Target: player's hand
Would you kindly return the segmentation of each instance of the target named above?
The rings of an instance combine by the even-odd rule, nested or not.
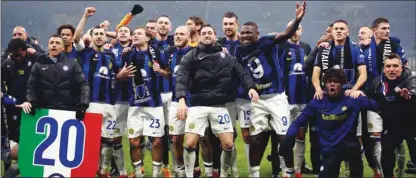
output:
[[[225,53],[229,53],[230,52],[226,49],[228,48],[222,47],[223,52]]]
[[[355,99],[356,98],[358,98],[360,96],[365,96],[365,95],[362,91],[358,90],[347,90],[346,92],[345,90],[345,95],[348,96],[349,96]]]
[[[184,98],[181,98],[179,101],[179,105],[177,110],[177,114],[178,120],[182,120],[186,119],[187,115],[187,106]]]
[[[23,111],[25,111],[23,112],[27,114],[31,112],[32,105],[28,102],[25,102],[19,105],[15,105],[17,106],[15,107],[22,108]]]
[[[248,93],[248,95],[254,103],[257,103],[259,99],[259,96],[256,90],[252,89],[250,89]]]
[[[1,91],[0,93],[0,97],[3,97],[3,93]]]
[[[100,27],[104,28],[106,31],[108,28],[111,24],[109,21],[105,20],[104,21],[100,23]]]
[[[401,97],[405,98],[406,100],[410,100],[411,98],[411,94],[407,88],[405,88],[401,89],[397,87],[396,89],[395,87],[395,91],[399,93]]]
[[[103,48],[106,50],[108,50],[113,46],[109,43],[107,43],[103,45]]]
[[[329,42],[322,42],[319,44],[319,48],[320,47],[328,48],[330,46]]]
[[[314,95],[314,99],[322,100],[323,96],[323,92],[321,88],[317,89]]]
[[[301,6],[299,3],[300,2],[297,2],[296,7],[296,20],[302,19],[305,13],[306,7],[306,1],[304,0]]]
[[[28,48],[27,51],[29,54],[30,55],[32,55],[36,53],[36,50],[33,48]]]
[[[126,53],[130,52],[132,49],[131,47],[125,47],[122,52],[122,56],[123,55]]]
[[[127,64],[126,62],[122,69],[121,68],[117,74],[117,79],[122,80],[123,80],[136,76],[133,74],[137,71],[135,66],[131,65],[127,66]]]
[[[84,16],[86,17],[90,17],[91,16],[96,12],[96,8],[94,7],[88,7],[85,9]]]
[[[152,68],[153,66],[153,71],[160,73],[161,71],[161,70],[160,66],[158,62],[154,60],[152,60],[153,63]]]
[[[77,107],[76,112],[76,119],[80,121],[84,120],[86,109],[83,107]]]

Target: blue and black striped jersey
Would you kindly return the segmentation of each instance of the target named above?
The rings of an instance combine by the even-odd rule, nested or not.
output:
[[[251,74],[256,84],[257,89],[260,95],[271,94],[277,93],[278,94],[284,92],[283,79],[283,75],[280,67],[279,60],[278,50],[277,45],[275,41],[275,36],[264,36],[259,39],[256,43],[250,45],[244,46],[238,46],[236,50],[236,56],[237,60],[241,62]]]
[[[307,87],[307,77],[305,73],[302,68],[307,57],[311,51],[311,48],[309,44],[302,42],[298,44],[293,44],[289,42],[284,43],[279,45],[280,62],[281,67],[283,70],[284,77],[285,93],[288,97],[289,104],[307,104],[307,92],[304,91]]]
[[[110,51],[98,52],[91,48],[87,48],[80,52],[78,57],[87,81],[88,81],[90,87],[91,97],[90,102],[103,102],[109,104],[114,104],[114,99],[115,72],[117,67],[114,62],[115,58],[114,54]]]

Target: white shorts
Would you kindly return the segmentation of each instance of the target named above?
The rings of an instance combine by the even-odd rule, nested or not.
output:
[[[356,136],[362,136],[362,118],[361,113],[360,111],[359,115],[357,128],[357,132]]]
[[[233,133],[233,128],[229,114],[226,106],[210,106],[212,107],[204,106],[196,106],[194,107],[190,107],[188,111],[188,115],[186,119],[185,130],[186,133],[194,133],[199,135],[203,137],[206,129],[210,123],[213,134],[218,135],[218,134],[230,132]]]
[[[301,113],[306,106],[306,104],[291,104],[293,105],[289,105],[290,117],[290,118],[292,122],[296,120],[297,118]]]
[[[171,102],[169,110],[169,135],[181,135],[185,134],[185,120],[178,120],[177,115],[178,102]]]
[[[291,119],[288,119],[289,115],[289,106],[286,94],[282,93],[280,94],[271,94],[260,96],[258,103],[252,103],[252,107],[253,109],[251,115],[250,135],[256,135],[260,133],[269,129],[269,125],[279,135],[285,135],[291,123]],[[271,115],[270,120],[268,119]]]
[[[240,128],[248,128],[250,127],[250,123],[251,109],[251,100],[241,99],[237,98],[235,102],[236,103],[238,116],[240,123]]]
[[[367,122],[368,132],[371,133],[382,132],[383,128],[383,122],[381,117],[378,113],[371,111],[367,111]]]
[[[126,126],[127,122],[128,112],[129,107],[128,102],[116,102],[115,106],[116,114],[116,120],[117,124],[116,125],[116,129],[114,133],[114,137],[120,137],[126,134]]]
[[[238,116],[237,106],[236,102],[229,102],[231,103],[227,103],[226,106],[228,110],[231,120],[232,124],[235,129],[236,125],[236,121]]]
[[[159,94],[161,95],[161,99],[163,104],[163,112],[164,114],[165,124],[168,125],[169,118],[169,114],[170,104],[172,100],[172,92],[167,92]]]
[[[110,104],[104,103],[90,102],[89,107],[86,112],[102,114],[103,117],[102,122],[101,133],[101,137],[108,138],[114,138],[115,136],[116,124],[117,126],[116,117],[116,113],[115,106]]]
[[[127,124],[128,132],[128,138],[136,138],[143,135],[146,136],[157,137],[161,137],[164,135],[164,131],[165,121],[163,117],[163,110],[162,106],[158,107],[139,107],[135,106],[133,107],[129,107],[128,114]]]

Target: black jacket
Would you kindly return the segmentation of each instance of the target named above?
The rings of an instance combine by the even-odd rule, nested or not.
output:
[[[416,136],[416,118],[415,120],[416,112],[416,76],[413,76],[410,70],[405,66],[403,72],[399,78],[394,81],[389,81],[389,82],[386,88],[388,88],[387,97],[384,94],[382,88],[381,76],[376,77],[373,81],[370,89],[368,94],[369,98],[374,99],[380,103],[380,115],[383,120],[383,129],[403,135],[409,135],[411,134]],[[402,88],[406,88],[412,93],[412,97],[410,100],[406,100],[398,93],[393,90],[397,87]]]
[[[58,58],[56,63],[46,55],[41,56],[37,63],[33,66],[27,86],[27,100],[32,103],[35,103],[37,107],[42,108],[66,110],[86,109],[88,108],[90,99],[90,91],[89,86],[82,71],[81,66],[74,60],[70,60],[62,53]]]
[[[244,88],[248,93],[248,89],[255,89],[255,84],[250,75],[245,70],[241,64],[237,62],[235,58],[229,54],[222,52],[222,47],[218,44],[214,44],[216,45],[208,47],[203,45],[200,45],[186,54],[181,61],[177,72],[176,87],[176,95],[178,99],[186,97],[187,90],[191,93],[190,102],[191,106],[205,106],[222,105],[235,100],[235,92],[241,81]]]
[[[2,62],[1,69],[1,75],[2,85],[5,85],[6,91],[9,95],[17,99],[19,104],[20,104],[26,101],[26,88],[27,84],[30,74],[32,68],[38,59],[40,58],[41,54],[37,53],[31,55],[27,54],[23,60],[19,62],[10,56],[6,56],[8,57]]]

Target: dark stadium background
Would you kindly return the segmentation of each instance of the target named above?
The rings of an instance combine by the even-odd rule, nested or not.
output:
[[[172,18],[173,28],[184,23],[188,16],[194,15],[202,17],[207,22],[213,24],[218,33],[218,37],[222,35],[221,26],[221,21],[223,13],[230,10],[236,12],[239,16],[241,24],[247,21],[256,21],[259,25],[262,36],[269,32],[282,31],[290,19],[294,17],[295,1],[265,1],[261,2],[247,1],[198,1],[194,2],[186,1],[147,1],[143,2],[133,1],[77,1],[73,2],[67,1],[1,1],[1,47],[5,47],[10,39],[13,27],[20,25],[25,27],[30,35],[39,39],[41,44],[46,47],[47,40],[51,34],[55,33],[57,27],[62,24],[69,23],[76,26],[86,6],[93,6],[97,8],[96,14],[88,20],[87,29],[105,20],[112,22],[111,30],[115,27],[124,15],[129,12],[135,3],[141,4],[145,9],[143,13],[132,20],[130,27],[143,26],[148,19],[154,19],[161,14],[169,14]],[[358,28],[364,25],[371,25],[372,20],[379,16],[384,16],[390,20],[392,36],[400,37],[402,46],[406,51],[408,58],[412,60],[412,69],[416,70],[415,58],[416,54],[416,1],[307,1],[307,12],[303,21],[304,32],[302,40],[311,44],[315,43],[328,24],[338,19],[344,19],[348,21],[350,28],[350,34],[353,40],[357,41]]]

